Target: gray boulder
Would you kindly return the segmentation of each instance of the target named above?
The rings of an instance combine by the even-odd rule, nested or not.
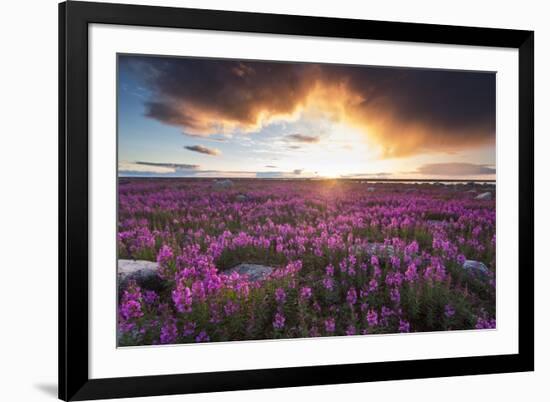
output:
[[[127,286],[130,280],[134,280],[141,288],[150,290],[161,291],[165,285],[161,278],[157,275],[158,265],[156,262],[141,260],[134,260],[118,259],[117,276],[117,282],[119,291],[119,295]]]
[[[485,192],[480,194],[475,197],[476,200],[492,200],[493,196],[494,195],[490,192]]]
[[[464,270],[473,275],[482,277],[486,278],[490,275],[490,271],[484,263],[478,261],[472,260],[465,260],[465,261],[462,267]]]
[[[375,187],[368,187],[367,190],[369,192],[374,192],[375,191]]]
[[[234,272],[238,273],[240,275],[247,275],[250,281],[260,281],[266,279],[269,275],[275,268],[268,266],[257,264],[242,263],[223,272],[229,275]]]
[[[216,180],[213,185],[214,189],[220,190],[225,189],[232,188],[234,185],[233,181],[229,180],[230,179],[226,179],[224,180]]]
[[[356,245],[352,246],[352,252],[357,255],[365,254],[366,253],[372,255],[376,255],[380,256],[386,254],[389,256],[395,255],[395,248],[391,245],[386,245],[383,243],[375,242],[371,242],[373,243],[368,243],[364,246],[360,245]]]
[[[243,194],[239,194],[236,196],[236,200],[240,202],[246,201],[248,199],[247,195]]]

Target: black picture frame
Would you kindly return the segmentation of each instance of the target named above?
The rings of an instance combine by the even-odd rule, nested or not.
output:
[[[360,20],[145,6],[71,1],[59,4],[59,398],[66,400],[81,400],[298,386],[528,371],[534,370],[534,32],[530,31]],[[519,51],[519,259],[519,342],[517,354],[305,367],[99,379],[89,379],[88,322],[88,93],[88,25],[92,23],[156,27],[187,28],[208,30],[347,38],[515,48]]]

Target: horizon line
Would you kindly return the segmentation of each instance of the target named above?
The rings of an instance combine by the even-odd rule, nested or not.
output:
[[[332,180],[359,181],[395,182],[471,182],[475,183],[492,182],[496,183],[496,179],[431,179],[415,179],[385,178],[372,178],[350,177],[301,177],[293,177],[289,178],[281,177],[236,177],[228,176],[210,177],[176,176],[155,176],[147,175],[143,176],[132,175],[128,176],[117,176],[117,179],[152,179],[175,180],[181,179],[202,180],[255,180],[294,180],[309,181]]]

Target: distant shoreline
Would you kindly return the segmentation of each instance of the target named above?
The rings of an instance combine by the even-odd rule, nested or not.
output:
[[[265,178],[243,177],[175,177],[153,176],[118,176],[118,180],[131,180],[135,179],[144,180],[155,180],[159,179],[164,180],[206,180],[210,181],[219,180],[246,181],[254,180],[263,181],[335,181],[355,181],[375,183],[379,182],[383,183],[386,182],[390,183],[394,182],[409,183],[496,183],[496,180],[484,179],[394,179],[372,178]]]

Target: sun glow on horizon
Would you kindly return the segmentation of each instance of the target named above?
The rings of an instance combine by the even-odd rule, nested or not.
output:
[[[341,122],[337,122],[330,125],[326,133],[319,138],[318,142],[302,145],[300,149],[291,152],[279,162],[284,168],[290,169],[298,167],[313,176],[325,178],[338,178],[358,174],[374,174],[380,169],[379,162],[380,151],[374,145],[369,142],[368,136],[364,129],[360,129]]]

